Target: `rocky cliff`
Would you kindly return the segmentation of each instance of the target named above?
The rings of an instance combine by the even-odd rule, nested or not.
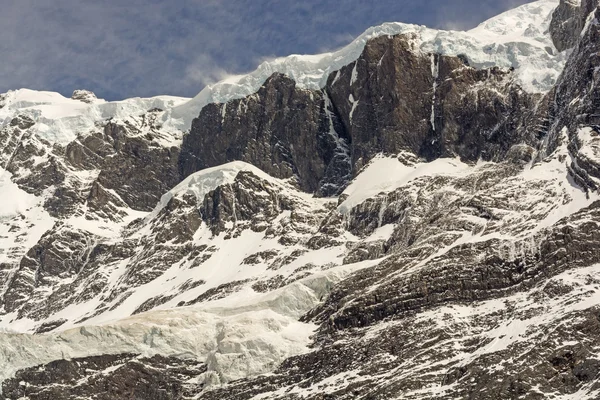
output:
[[[234,83],[222,82],[192,100],[163,97],[108,103],[85,91],[77,91],[72,98],[23,90],[0,95],[0,378],[2,399],[415,399],[600,398],[599,322],[600,318],[600,196],[600,127],[599,76],[600,12],[597,3],[543,0],[518,8],[466,33],[433,32],[421,27],[386,25],[375,35],[360,38],[331,62],[330,55],[310,59],[302,76],[298,58],[272,62]],[[188,132],[182,131],[182,114],[198,106]],[[311,67],[323,74],[315,88]]]
[[[180,169],[183,178],[196,171],[236,160],[246,161],[279,178],[295,178],[302,190],[327,196],[339,194],[351,178],[378,153],[395,154],[405,151],[429,161],[442,157],[459,157],[466,162],[502,160],[513,145],[535,145],[537,140],[535,127],[539,117],[535,112],[542,96],[525,92],[514,80],[511,70],[494,67],[483,69],[471,67],[465,58],[423,53],[416,47],[414,34],[379,37],[368,42],[358,60],[329,76],[326,86],[320,90],[299,90],[292,80],[279,74],[272,75],[257,93],[242,99],[204,107],[183,142]]]

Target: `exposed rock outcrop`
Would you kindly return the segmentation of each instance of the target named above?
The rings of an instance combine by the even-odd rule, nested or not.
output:
[[[338,189],[347,177],[349,165],[345,165],[336,158],[339,152],[343,154],[348,145],[344,132],[340,131],[331,106],[322,92],[297,89],[294,81],[280,74],[274,74],[255,95],[225,104],[213,104],[203,108],[198,118],[193,123],[191,134],[185,137],[180,160],[180,170],[183,178],[199,170],[238,160],[247,162],[278,178],[296,178],[301,189],[310,192],[325,189],[328,195],[336,194],[334,190],[327,190],[322,186],[329,185]],[[336,174],[328,173],[329,165],[340,170]]]
[[[560,4],[553,13],[552,20],[550,27],[550,31],[553,42],[558,51],[564,51],[575,46],[578,42],[579,36],[583,28],[584,21],[582,15],[581,0],[560,0]]]
[[[598,0],[560,0],[560,4],[553,13],[550,28],[550,33],[555,47],[561,52],[574,47],[578,44],[582,31],[586,25],[587,20],[590,15],[598,5]]]
[[[16,377],[4,383],[0,399],[7,399],[27,398],[33,400],[48,400],[55,399],[73,400],[91,396],[99,400],[129,399],[170,400],[188,398],[202,389],[203,384],[195,384],[188,382],[207,368],[203,363],[171,357],[157,356],[146,358],[131,354],[112,355],[107,355],[71,360],[59,360],[48,365],[46,369],[34,368],[20,371]],[[61,383],[54,386],[50,383]]]
[[[277,74],[271,77],[255,95],[225,104],[215,104],[205,107],[184,140],[179,164],[182,178],[198,170],[237,160],[249,162],[276,177],[297,179],[302,190],[327,196],[337,194],[349,180],[351,168],[353,176],[376,154],[383,152],[391,154],[408,151],[429,160],[458,156],[465,161],[500,160],[514,144],[536,144],[535,132],[527,128],[535,124],[534,112],[541,97],[523,92],[511,79],[511,71],[495,68],[478,70],[465,64],[461,58],[421,53],[413,44],[414,38],[408,34],[389,37],[383,36],[368,42],[360,58],[355,62],[332,74],[322,91],[298,90],[290,79]]]
[[[96,95],[92,92],[87,90],[83,90],[79,89],[81,90],[74,90],[74,91],[71,97],[73,100],[77,100],[81,101],[85,103],[92,103],[97,100],[97,99]]]

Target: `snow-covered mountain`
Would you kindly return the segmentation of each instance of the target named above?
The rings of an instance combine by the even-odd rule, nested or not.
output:
[[[358,59],[368,41],[378,37],[413,33],[414,45],[423,52],[454,56],[464,56],[475,68],[486,68],[495,66],[516,69],[516,78],[525,90],[532,92],[546,92],[552,88],[561,72],[567,57],[566,53],[557,52],[548,31],[550,26],[551,15],[558,2],[554,0],[541,0],[511,10],[483,23],[470,31],[439,31],[422,26],[400,23],[389,23],[370,28],[347,46],[337,51],[318,55],[294,55],[264,62],[254,71],[246,75],[234,76],[216,84],[208,86],[190,101],[175,108],[172,114],[185,121],[183,126],[187,127],[193,118],[197,117],[198,110],[211,103],[224,103],[231,100],[246,97],[256,92],[270,76],[277,72],[283,74],[294,80],[299,88],[310,89],[322,88],[331,74]]]
[[[409,399],[600,398],[600,285],[599,225],[600,145],[600,12],[596,1],[541,0],[504,13],[467,32],[447,32],[394,22],[370,29],[343,50],[316,56],[292,56],[263,63],[256,71],[209,86],[193,99],[167,97],[106,102],[85,91],[76,91],[70,100],[56,93],[17,90],[0,96],[0,399]]]

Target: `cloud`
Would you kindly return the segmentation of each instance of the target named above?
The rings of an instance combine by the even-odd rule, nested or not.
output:
[[[438,27],[470,27],[499,12],[527,1],[509,0],[381,0],[374,3],[357,0],[306,0],[302,2],[283,0],[118,0],[55,0],[43,2],[35,0],[9,0],[4,2],[0,20],[0,53],[3,57],[0,72],[0,92],[21,87],[58,91],[66,95],[79,88],[86,88],[107,99],[164,94],[193,96],[206,85],[233,74],[243,73],[255,68],[261,59],[284,56],[293,53],[311,54],[336,49],[346,44],[370,26],[390,21],[410,22]]]
[[[194,62],[186,67],[186,76],[189,80],[202,86],[210,85],[233,75],[228,73],[211,57],[205,54],[200,54],[194,61]]]

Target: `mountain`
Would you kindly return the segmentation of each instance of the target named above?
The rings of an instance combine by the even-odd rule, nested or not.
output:
[[[193,99],[162,97],[107,102],[82,89],[68,99],[58,94],[20,89],[0,96],[0,399],[48,399],[593,399],[600,398],[600,200],[600,21],[598,1],[542,0],[511,10],[467,32],[447,32],[394,22],[370,29],[343,50],[315,56],[293,56],[264,62],[256,71],[209,86]]]

